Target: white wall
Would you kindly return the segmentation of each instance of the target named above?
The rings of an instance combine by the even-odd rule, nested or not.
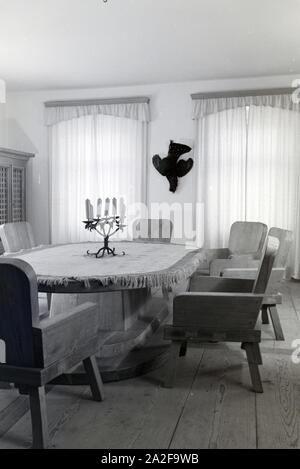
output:
[[[177,202],[182,203],[194,201],[195,191],[196,173],[194,169],[184,178],[180,180],[179,187],[175,194],[169,193],[167,181],[152,167],[151,158],[156,153],[163,155],[167,154],[169,139],[193,145],[195,134],[195,124],[191,118],[192,105],[190,95],[192,93],[208,91],[217,91],[258,88],[289,87],[296,76],[278,76],[272,77],[212,81],[204,81],[125,87],[77,90],[40,91],[32,92],[8,93],[6,109],[6,125],[7,129],[6,146],[19,150],[33,152],[37,155],[30,163],[28,174],[28,219],[32,224],[38,243],[45,243],[49,241],[48,173],[47,140],[47,131],[43,123],[44,111],[43,102],[50,100],[57,100],[95,98],[137,96],[149,96],[151,100],[151,110],[152,120],[149,127],[148,182],[148,202]]]
[[[2,103],[0,103],[0,147],[6,147],[6,105]]]

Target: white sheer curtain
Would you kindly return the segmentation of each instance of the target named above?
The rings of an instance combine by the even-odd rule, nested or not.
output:
[[[86,218],[85,211],[85,201],[88,197],[93,204],[96,212],[96,202],[99,197],[124,197],[127,207],[136,202],[144,202],[145,184],[144,180],[146,172],[145,164],[146,130],[147,123],[132,119],[106,115],[88,115],[57,123],[49,127],[50,137],[51,207],[51,225],[52,243],[74,242],[91,239],[95,239],[93,234],[86,231],[82,222]]]
[[[201,157],[198,174],[198,200],[204,202],[204,220],[198,220],[198,223],[204,223],[205,247],[223,247],[227,245],[230,226],[235,220],[260,221],[270,226],[293,230],[294,242],[290,258],[289,273],[296,278],[300,278],[300,115],[299,110],[261,105],[247,105],[206,115],[198,120],[199,129],[198,146]],[[248,120],[246,118],[248,106]]]
[[[294,247],[291,253],[290,272],[293,276],[300,278],[300,263],[299,242],[300,238],[299,211],[300,145],[300,112],[266,106],[250,106],[249,115],[248,149],[247,150],[246,219],[250,219],[264,222],[270,227],[275,226],[280,228],[292,230],[294,235]]]
[[[227,246],[230,227],[234,221],[245,219],[245,181],[246,159],[246,108],[239,107],[235,109],[224,110],[215,114],[211,114],[199,120],[199,138],[198,147],[201,157],[198,176],[198,202],[204,203],[204,220],[198,220],[197,224],[201,227],[204,223],[204,238],[206,248]]]

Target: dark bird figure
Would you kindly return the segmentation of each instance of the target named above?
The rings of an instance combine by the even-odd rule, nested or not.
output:
[[[178,177],[183,177],[192,169],[193,165],[193,159],[183,160],[177,161],[182,155],[191,151],[190,147],[184,144],[176,143],[171,140],[170,142],[168,156],[162,159],[159,155],[154,155],[152,160],[154,166],[161,175],[166,176],[170,184],[170,191],[174,193],[176,190],[178,183]]]

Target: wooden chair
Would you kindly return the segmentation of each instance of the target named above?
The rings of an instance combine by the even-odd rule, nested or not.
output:
[[[136,242],[141,242],[164,243],[169,244],[171,241],[173,230],[173,223],[168,219],[139,219],[134,222],[133,227],[133,240]],[[162,293],[166,300],[169,300],[169,293],[173,291],[171,287],[167,288],[163,286],[162,289]]]
[[[292,231],[281,229],[276,227],[272,227],[269,231],[269,236],[272,236],[278,238],[280,245],[274,263],[274,267],[281,268],[286,268],[287,266],[289,253],[291,248],[293,239],[293,235]]]
[[[52,318],[40,320],[39,315],[37,281],[36,276],[30,265],[19,259],[0,259],[0,339],[5,342],[6,354],[6,361],[0,365],[0,380],[5,382],[14,383],[20,393],[29,395],[32,425],[33,443],[33,448],[46,448],[48,444],[48,433],[45,394],[45,385],[64,373],[82,361],[89,380],[92,393],[94,400],[100,401],[104,398],[102,381],[96,363],[94,355],[99,348],[101,337],[99,330],[99,315],[93,303],[87,303],[77,307],[73,310]]]
[[[7,223],[0,226],[0,236],[3,246],[5,253],[14,253],[20,251],[24,249],[30,249],[36,247],[37,245],[35,241],[33,233],[32,228],[29,222],[15,222],[11,223]],[[40,293],[39,296],[40,299],[47,299],[47,306],[45,306],[46,311],[43,311],[43,315],[49,314],[51,306],[51,294],[45,294]]]
[[[238,268],[258,268],[260,262],[260,258],[252,258],[246,255],[247,256],[231,256],[227,259],[219,259],[212,262],[210,271],[211,275],[215,276],[222,275],[225,269]],[[279,229],[281,228],[272,227],[269,231],[268,236],[272,236],[279,239],[280,245],[276,258],[274,262],[274,267],[282,267],[286,268],[289,253],[292,242],[292,232],[287,230]]]
[[[281,341],[285,340],[277,308],[277,305],[282,303],[282,296],[280,292],[280,288],[285,275],[289,253],[292,243],[292,232],[288,230],[272,227],[269,231],[269,236],[276,237],[279,241],[279,248],[275,258],[272,272],[267,292],[262,305],[262,320],[263,324],[269,324],[269,315],[271,319],[276,340]],[[242,268],[226,268],[221,273],[223,277],[254,278],[256,274],[258,266],[258,261],[252,261]]]
[[[267,233],[267,227],[265,224],[258,222],[245,222],[237,221],[231,225],[228,247],[226,248],[214,249],[204,249],[204,260],[197,270],[197,272],[203,275],[210,275],[217,276],[228,259],[238,259],[242,258],[245,263],[246,260],[261,259]]]
[[[173,324],[164,327],[164,338],[171,341],[171,358],[166,378],[165,385],[170,388],[174,382],[178,357],[185,355],[188,342],[199,342],[218,341],[241,342],[243,348],[246,352],[254,392],[263,392],[258,365],[262,364],[259,345],[261,338],[261,331],[255,328],[265,291],[267,287],[278,245],[278,239],[270,237],[255,281],[248,279],[240,279],[213,277],[201,277],[200,283],[196,277],[192,277],[189,292],[177,295],[174,299]]]
[[[143,242],[149,242],[170,243],[172,237],[173,229],[173,224],[171,220],[165,219],[139,219],[134,222],[133,227],[133,237],[134,241]]]
[[[0,226],[0,235],[4,250],[6,253],[10,253],[17,252],[23,249],[28,249],[32,248],[36,246],[31,226],[28,222],[16,222],[14,223],[10,223],[4,224]]]

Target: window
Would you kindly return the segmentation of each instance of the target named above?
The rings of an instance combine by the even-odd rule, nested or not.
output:
[[[98,198],[114,197],[118,198],[123,197],[127,206],[136,203],[145,202],[145,194],[146,156],[145,152],[146,132],[146,123],[135,119],[107,115],[95,114],[75,118],[57,123],[50,128],[51,153],[51,227],[53,243],[76,242],[95,238],[96,235],[86,231],[82,222],[86,217],[85,210],[85,201],[88,197],[95,206]]]
[[[293,231],[295,240],[293,258],[295,252],[299,252],[299,234],[300,166],[300,111],[273,106],[249,104],[208,114],[199,120],[199,147],[202,160],[198,173],[199,181],[198,201],[204,202],[204,220],[198,221],[204,225],[206,247],[221,247],[227,245],[230,227],[235,220],[261,221],[270,227],[274,226]],[[298,270],[300,259],[293,260],[293,271]]]

